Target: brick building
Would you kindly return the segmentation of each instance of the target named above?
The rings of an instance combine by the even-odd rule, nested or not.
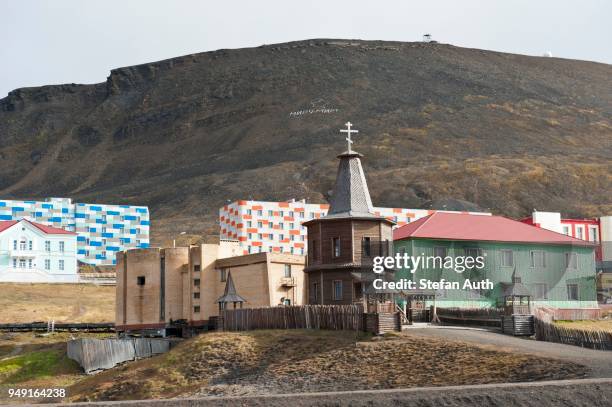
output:
[[[206,329],[219,310],[218,299],[224,294],[230,272],[236,292],[246,301],[242,307],[251,308],[284,305],[301,305],[305,303],[303,267],[305,261],[303,256],[274,253],[261,253],[244,255],[237,241],[220,241],[219,244],[205,244],[197,246],[172,248],[153,248],[129,250],[117,254],[116,325],[117,332],[146,331],[162,335],[185,328]]]

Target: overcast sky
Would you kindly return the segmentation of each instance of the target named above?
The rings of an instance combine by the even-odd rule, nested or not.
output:
[[[612,23],[612,1],[602,0],[565,1],[561,0],[450,0],[446,1],[378,0],[299,0],[220,1],[94,0],[0,0],[0,98],[15,88],[64,83],[97,83],[105,80],[111,69],[221,48],[236,48],[312,38],[345,38],[379,40],[418,41],[424,33],[431,33],[436,40],[454,45],[541,56],[549,50],[555,57],[590,60],[612,64]]]

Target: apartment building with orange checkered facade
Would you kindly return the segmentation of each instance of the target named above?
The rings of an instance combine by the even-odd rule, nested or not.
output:
[[[239,200],[221,207],[219,212],[220,238],[239,241],[244,254],[264,252],[283,253],[302,255],[307,254],[306,231],[302,223],[312,219],[319,218],[326,215],[329,208],[329,204],[317,204],[307,203],[303,200],[293,200],[285,202],[275,202]],[[397,228],[435,212],[434,210],[397,208],[374,208],[376,215],[385,217],[395,222]],[[484,212],[468,212],[474,214],[491,215]]]

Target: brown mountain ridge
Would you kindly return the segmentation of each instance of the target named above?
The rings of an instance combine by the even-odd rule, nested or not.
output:
[[[149,205],[152,211],[154,245],[182,231],[195,234],[217,234],[218,208],[228,201],[239,199],[278,200],[302,198],[324,203],[334,182],[337,154],[345,148],[344,137],[337,132],[350,119],[359,131],[353,148],[365,155],[364,166],[375,206],[428,207],[478,207],[514,217],[528,215],[533,209],[561,211],[568,216],[594,216],[612,213],[612,66],[593,62],[510,54],[441,44],[319,39],[241,49],[212,51],[114,70],[104,83],[89,85],[70,84],[17,89],[0,101],[0,199],[66,196],[84,201]]]

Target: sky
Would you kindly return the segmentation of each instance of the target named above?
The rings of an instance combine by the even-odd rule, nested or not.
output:
[[[313,38],[342,38],[374,40],[421,41],[423,33],[431,33],[435,40],[452,45],[540,56],[548,52],[557,57],[612,63],[612,23],[612,0],[566,0],[424,0],[420,1],[404,0],[325,0],[262,0],[256,1],[172,0],[0,0],[0,27],[3,38],[0,44],[0,99],[16,88],[65,83],[97,83],[105,81],[111,69],[223,48],[238,48]]]

